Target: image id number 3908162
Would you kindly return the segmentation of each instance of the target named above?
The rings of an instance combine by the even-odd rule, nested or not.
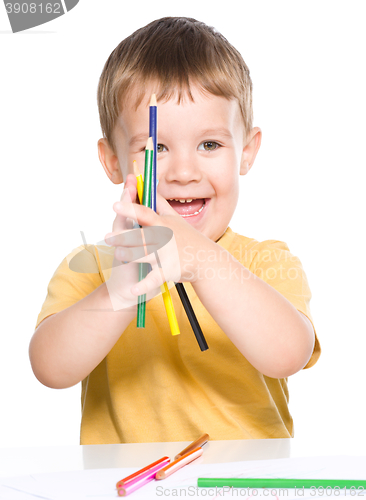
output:
[[[318,496],[331,497],[329,496],[335,497],[344,496],[361,497],[359,496],[365,497],[365,491],[364,487],[360,486],[356,488],[355,486],[351,486],[349,489],[337,487],[319,487],[312,486],[310,489],[310,496]]]
[[[38,13],[41,14],[45,13],[50,14],[62,14],[61,6],[61,2],[49,2],[46,4],[34,2],[23,2],[19,3],[5,3],[6,9],[8,14],[16,14],[21,13],[25,14],[30,13],[30,14],[34,13],[34,14]]]

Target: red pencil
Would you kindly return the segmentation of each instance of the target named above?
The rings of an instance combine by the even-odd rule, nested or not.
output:
[[[162,462],[149,470],[134,478],[125,483],[117,490],[119,496],[126,496],[140,488],[145,485],[154,480],[156,475],[157,471],[164,467],[165,462]]]
[[[122,488],[124,484],[128,483],[130,481],[135,479],[151,469],[152,469],[158,465],[164,463],[164,465],[168,464],[170,461],[169,457],[166,456],[149,465],[143,468],[119,481],[116,485],[117,489]]]

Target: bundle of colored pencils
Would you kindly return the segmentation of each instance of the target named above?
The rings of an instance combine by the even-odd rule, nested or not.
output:
[[[137,179],[137,186],[138,196],[141,204],[150,208],[156,211],[157,175],[157,103],[155,94],[153,94],[150,101],[149,116],[149,137],[145,152],[145,159],[144,180],[138,170],[136,162],[134,162],[134,172]],[[182,283],[174,283],[192,328],[195,335],[201,351],[207,350],[208,346],[186,292]],[[172,335],[176,335],[180,333],[179,327],[169,289],[166,282],[161,287],[164,303]],[[146,304],[146,295],[142,295],[138,297],[137,322],[137,328],[145,328]],[[148,264],[144,263],[139,263],[139,281],[145,278],[148,272]]]
[[[171,462],[169,457],[165,456],[128,476],[119,481],[116,485],[119,496],[126,496],[152,481],[154,480],[162,480],[168,477],[175,472],[194,461],[202,455],[203,451],[202,447],[206,444],[209,438],[209,434],[204,434],[175,456],[174,460]]]

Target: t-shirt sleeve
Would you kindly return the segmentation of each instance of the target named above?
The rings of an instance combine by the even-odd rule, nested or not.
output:
[[[86,248],[82,246],[77,248],[66,257],[57,268],[49,283],[47,291],[47,295],[37,319],[36,328],[44,319],[69,307],[88,295],[103,283],[95,250],[93,246],[89,245]]]
[[[284,242],[272,240],[256,244],[251,250],[253,257],[250,268],[250,271],[270,285],[283,295],[296,309],[302,313],[309,319],[313,326],[315,335],[315,343],[312,355],[308,363],[304,368],[308,368],[314,365],[320,356],[321,350],[311,314],[309,304],[311,297],[311,293],[306,276],[299,258],[290,253],[288,246]]]

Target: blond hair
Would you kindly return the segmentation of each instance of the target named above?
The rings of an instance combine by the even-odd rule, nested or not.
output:
[[[196,85],[206,92],[229,99],[234,98],[238,101],[247,134],[252,128],[252,85],[249,70],[240,54],[219,32],[203,23],[191,18],[177,17],[166,17],[155,21],[138,30],[121,42],[110,55],[103,69],[98,86],[98,104],[102,133],[114,150],[113,130],[118,116],[123,107],[123,101],[132,89],[137,93],[135,97],[136,109],[144,97],[146,86],[152,82],[158,83],[156,93],[158,101],[165,98],[167,100],[176,95],[179,103],[187,93],[192,100],[191,85]]]

